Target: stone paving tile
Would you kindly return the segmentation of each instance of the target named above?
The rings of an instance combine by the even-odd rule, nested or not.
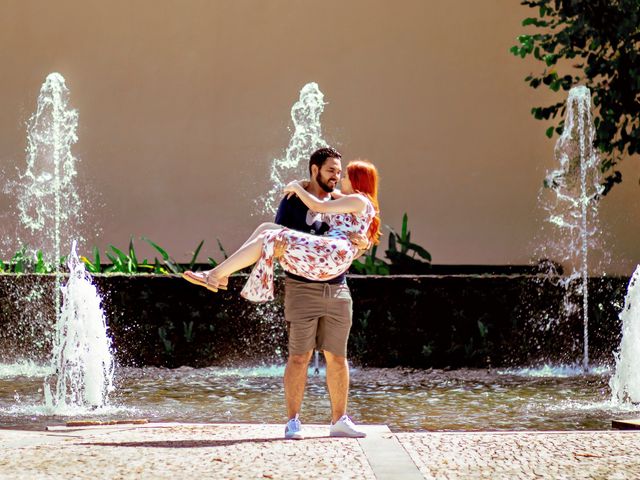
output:
[[[374,473],[356,439],[333,439],[328,437],[328,427],[304,426],[310,438],[300,441],[287,441],[282,439],[284,425],[178,425],[174,426],[77,431],[74,438],[69,438],[69,433],[59,442],[5,449],[0,450],[0,479],[23,479],[43,478],[54,479],[96,479],[100,478],[121,479],[201,479],[288,478],[375,479]]]
[[[246,425],[154,424],[143,426],[103,427],[55,432],[34,432],[0,431],[0,479],[100,479],[205,479],[286,478],[375,479],[374,473],[358,441],[351,439],[328,439],[326,426],[304,426],[310,438],[303,441],[286,441],[282,439],[283,425]],[[597,432],[454,432],[396,433],[395,437],[409,454],[425,478],[432,479],[587,479],[640,479],[640,431],[601,431]]]
[[[640,432],[600,431],[596,432],[454,432],[400,433],[396,435],[426,479],[531,479],[535,478],[558,479],[640,479]]]

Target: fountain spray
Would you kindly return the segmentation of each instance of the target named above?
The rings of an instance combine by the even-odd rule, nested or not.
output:
[[[63,301],[56,327],[53,350],[52,366],[55,373],[45,380],[45,405],[54,413],[66,413],[70,407],[72,412],[81,407],[100,407],[105,405],[109,394],[113,389],[113,378],[114,364],[110,338],[107,333],[106,321],[101,305],[101,298],[91,280],[77,254],[77,246],[74,240],[68,259],[69,278],[61,290]]]
[[[41,249],[46,259],[54,267],[55,277],[55,311],[60,312],[60,294],[61,278],[59,265],[62,252],[63,232],[72,231],[73,224],[78,222],[80,214],[80,201],[74,185],[76,160],[71,151],[71,146],[77,142],[78,112],[69,106],[69,93],[63,77],[58,73],[50,73],[41,88],[37,101],[37,108],[28,123],[27,138],[27,167],[18,184],[18,209],[21,223],[31,237],[28,242],[32,247]]]
[[[326,143],[322,137],[320,118],[325,106],[323,93],[319,90],[318,83],[310,82],[301,89],[298,101],[292,106],[291,115],[294,127],[294,131],[283,158],[273,160],[270,169],[270,177],[271,189],[262,197],[258,198],[256,202],[262,214],[274,215],[277,210],[278,204],[282,196],[282,188],[291,181],[298,180],[308,177],[307,161],[312,153],[319,148],[326,147]]]
[[[599,157],[593,145],[595,133],[591,110],[591,95],[589,89],[583,85],[570,89],[567,101],[563,132],[556,144],[554,153],[560,167],[548,173],[545,179],[545,185],[555,194],[545,207],[550,214],[548,220],[555,226],[562,237],[554,254],[559,255],[562,261],[570,262],[573,266],[573,271],[564,284],[565,290],[564,307],[566,314],[581,308],[583,324],[583,369],[588,371],[589,361],[588,322],[588,309],[589,303],[588,292],[589,260],[588,256],[590,248],[596,247],[598,231],[598,201],[603,191]],[[581,306],[575,306],[572,299],[575,291],[581,298]]]
[[[18,198],[19,219],[31,237],[28,243],[32,248],[41,249],[46,260],[52,267],[55,279],[53,296],[55,316],[55,327],[52,360],[52,375],[44,379],[45,404],[54,413],[66,413],[69,406],[74,414],[78,407],[103,407],[112,388],[113,364],[110,339],[107,334],[106,321],[100,305],[100,298],[77,254],[80,201],[74,182],[76,175],[76,160],[70,149],[77,141],[78,112],[69,106],[69,91],[61,74],[51,73],[42,85],[37,102],[37,109],[28,122],[27,147],[27,169],[20,176]],[[63,287],[62,280],[64,275],[60,268],[63,245],[73,244],[68,259],[69,279]]]
[[[619,351],[615,353],[616,366],[614,374],[609,383],[612,393],[612,399],[614,403],[640,403],[640,370],[638,366],[640,362],[640,265],[638,265],[630,280],[625,299],[625,305],[620,314],[620,319],[622,323],[622,338]]]

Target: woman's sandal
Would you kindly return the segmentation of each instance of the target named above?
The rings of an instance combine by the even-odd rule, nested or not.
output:
[[[227,283],[216,282],[216,284],[210,283],[208,280],[208,276],[205,275],[204,278],[197,276],[198,273],[204,273],[202,272],[197,272],[187,271],[181,274],[182,278],[195,285],[202,286],[215,293],[219,290],[227,290],[228,286],[228,276],[227,279]]]

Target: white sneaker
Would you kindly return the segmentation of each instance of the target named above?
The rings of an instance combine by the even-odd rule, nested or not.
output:
[[[366,437],[366,433],[358,430],[352,421],[347,415],[343,415],[338,421],[330,426],[330,436],[333,437],[362,438]]]
[[[305,438],[302,432],[302,426],[297,413],[296,416],[288,421],[285,428],[285,439],[291,439],[300,440]]]

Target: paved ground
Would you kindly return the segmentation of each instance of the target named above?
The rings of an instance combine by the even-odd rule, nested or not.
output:
[[[327,438],[328,426],[306,426],[310,438],[302,441],[282,440],[283,426],[247,424],[149,424],[130,426],[107,426],[39,432],[0,430],[0,479],[72,478],[96,480],[102,478],[204,479],[283,478],[376,479],[398,478],[473,479],[480,478],[503,479],[528,478],[570,479],[583,478],[606,479],[640,479],[640,432],[628,431],[582,432],[563,432],[391,433],[385,426],[367,426],[369,437],[363,440]]]
[[[568,432],[442,433],[396,434],[397,438],[409,453],[426,479],[443,479],[489,478],[494,479],[531,479],[535,478],[556,479],[640,479],[640,432],[601,431],[597,432]]]

